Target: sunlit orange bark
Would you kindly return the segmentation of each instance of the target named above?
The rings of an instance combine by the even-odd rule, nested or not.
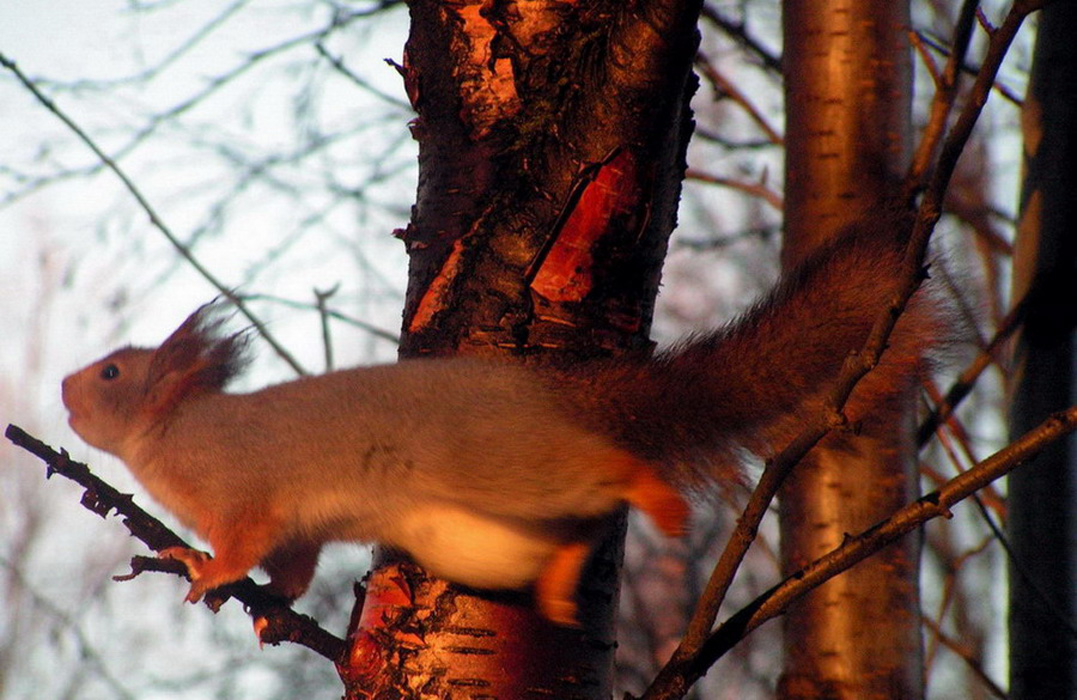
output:
[[[786,234],[782,263],[792,265],[858,217],[867,216],[898,194],[898,183],[907,166],[910,148],[910,65],[907,39],[908,5],[904,2],[875,3],[856,0],[794,0],[784,4],[787,117]],[[792,608],[785,619],[785,670],[778,694],[784,698],[917,698],[922,694],[918,583],[918,539],[911,537],[827,583]],[[796,468],[781,492],[782,560],[787,574],[842,543],[845,533],[860,531],[906,503],[916,492],[917,483],[911,395],[906,403],[878,410],[860,438],[844,435],[829,437]]]

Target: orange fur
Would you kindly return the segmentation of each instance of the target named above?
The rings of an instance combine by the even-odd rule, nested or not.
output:
[[[635,466],[624,497],[626,501],[649,516],[658,528],[667,536],[676,537],[684,534],[688,508],[682,496],[666,482],[661,479],[650,465],[635,458]]]
[[[590,548],[586,543],[573,542],[557,548],[554,554],[536,582],[536,601],[543,615],[555,623],[574,627],[577,623],[574,597],[579,577],[590,553]]]
[[[668,536],[683,533],[688,510],[680,489],[708,487],[739,478],[735,465],[743,450],[763,451],[789,437],[806,411],[815,410],[848,352],[859,349],[874,319],[889,298],[888,280],[901,257],[900,231],[881,236],[871,229],[819,254],[737,322],[653,357],[586,362],[563,371],[476,359],[442,358],[350,369],[272,386],[250,394],[226,394],[223,387],[244,367],[245,334],[223,334],[220,304],[199,307],[158,349],[123,348],[63,380],[63,396],[71,425],[88,443],[118,455],[152,495],[210,544],[215,556],[174,548],[161,554],[186,562],[192,578],[189,601],[260,566],[269,571],[273,592],[292,599],[307,590],[322,546],[334,540],[380,542],[408,552],[436,576],[474,587],[520,589],[534,586],[540,611],[563,625],[575,621],[574,587],[603,523],[626,502],[642,511]],[[924,368],[923,348],[946,331],[933,302],[920,294],[900,322],[879,368],[865,380],[847,409],[856,420],[903,388]]]
[[[847,355],[862,350],[875,321],[893,301],[910,222],[899,217],[881,216],[879,221],[861,223],[785,276],[773,290],[738,319],[720,328],[689,337],[651,358],[627,357],[597,361],[551,373],[547,385],[560,396],[567,410],[590,429],[612,436],[618,445],[653,465],[659,475],[684,491],[709,491],[741,479],[740,465],[746,454],[766,455],[790,442],[800,430],[805,416],[821,411],[822,402],[835,383]],[[903,395],[931,369],[931,359],[948,350],[951,340],[961,335],[963,324],[931,288],[918,290],[901,316],[877,367],[860,382],[844,410],[850,421],[866,431],[892,429],[886,419],[878,420],[878,407]]]
[[[147,378],[148,396],[144,409],[148,414],[158,418],[166,415],[183,400],[203,392],[220,391],[230,380],[241,372],[247,363],[244,353],[247,345],[247,336],[243,333],[222,336],[218,334],[225,320],[219,317],[220,305],[211,302],[199,308],[153,352]]]

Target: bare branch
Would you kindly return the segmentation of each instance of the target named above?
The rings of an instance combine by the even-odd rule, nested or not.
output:
[[[114,511],[123,518],[123,523],[130,533],[153,550],[158,552],[170,546],[191,547],[187,543],[158,520],[135,504],[132,495],[122,493],[92,473],[87,465],[70,459],[65,449],[58,453],[17,426],[9,424],[4,435],[13,443],[41,459],[47,466],[46,477],[58,474],[74,481],[85,489],[81,502],[88,509],[104,518]],[[267,623],[260,633],[261,641],[272,644],[288,641],[305,646],[332,661],[337,662],[345,649],[344,641],[320,627],[312,618],[295,612],[279,599],[267,594],[248,577],[217,590],[221,595],[205,602],[213,610],[230,597],[234,597],[245,605],[250,615],[257,622],[263,620]],[[132,574],[120,578],[125,581],[143,571],[153,570],[184,574],[186,569],[145,557],[136,557],[132,562]]]
[[[762,113],[735,84],[726,78],[713,64],[707,55],[700,51],[697,55],[695,64],[711,84],[713,90],[718,98],[727,96],[734,100],[748,115],[755,124],[763,131],[770,143],[777,145],[782,145],[784,141],[782,136],[766,119]]]
[[[1008,696],[1005,690],[992,680],[979,662],[969,651],[965,646],[945,633],[941,626],[925,614],[921,619],[925,625],[929,628],[941,644],[951,651],[964,661],[966,665],[981,681],[986,689],[995,697],[1005,700]]]
[[[389,104],[407,112],[414,112],[413,108],[407,101],[399,99],[376,88],[371,83],[360,76],[346,66],[342,58],[332,55],[320,40],[314,44],[317,51],[336,71],[359,87]]]
[[[316,304],[319,315],[322,336],[325,370],[327,372],[334,370],[333,345],[330,330],[327,302],[339,289],[339,284],[326,291],[322,291],[315,288],[313,291],[316,299]]]
[[[62,87],[70,91],[103,90],[125,85],[149,82],[189,53],[252,1],[250,0],[235,0],[192,32],[167,54],[154,64],[146,67],[136,73],[108,80],[94,80],[82,79],[71,82],[60,83],[55,81],[37,80],[39,85],[51,87]]]
[[[695,168],[689,168],[685,174],[685,178],[738,190],[761,199],[778,211],[782,211],[784,207],[784,202],[781,195],[765,185],[763,182],[751,183],[711,174]]]
[[[208,270],[179,239],[164,222],[153,207],[135,184],[111,157],[106,154],[91,138],[26,76],[15,63],[0,52],[0,66],[9,70],[38,101],[64,123],[120,180],[148,216],[152,225],[158,229],[188,263],[225,298],[233,303],[281,358],[290,365],[297,374],[304,375],[305,371],[295,358],[270,334],[265,326],[249,309],[231,287],[227,286]]]
[[[940,425],[944,424],[951,417],[958,406],[971,391],[980,375],[995,361],[995,357],[1002,346],[1023,323],[1028,304],[1028,296],[1019,301],[1004,318],[992,339],[952,384],[941,403],[925,418],[918,429],[918,445],[924,446]]]
[[[95,669],[98,676],[110,689],[115,697],[127,700],[136,700],[137,694],[125,686],[122,680],[113,674],[106,659],[96,648],[92,636],[86,634],[82,627],[82,623],[69,612],[37,592],[31,584],[25,579],[22,571],[10,561],[0,555],[0,568],[8,570],[13,578],[18,581],[22,594],[28,597],[33,616],[39,616],[42,612],[55,620],[70,632],[78,650],[78,655]]]
[[[698,678],[720,657],[747,634],[768,620],[780,615],[789,605],[820,585],[932,519],[939,517],[951,517],[951,507],[1016,468],[1026,463],[1047,445],[1067,435],[1077,428],[1077,405],[1065,411],[1057,413],[1006,447],[967,471],[953,478],[937,491],[922,497],[871,528],[847,540],[842,545],[786,579],[723,623],[707,640],[697,658],[693,660],[688,678],[689,682]],[[672,695],[646,695],[650,698],[676,697]]]
[[[766,69],[776,75],[782,75],[781,57],[775,54],[765,47],[759,40],[749,33],[743,21],[737,22],[729,19],[710,6],[705,4],[701,11],[701,17],[713,23],[748,51],[750,55],[755,56]]]
[[[322,311],[317,303],[301,302],[273,295],[261,293],[243,294],[244,300],[265,300],[292,308],[310,310],[314,311],[362,330],[374,337],[398,345],[400,340],[399,335],[364,321],[327,307]]]
[[[947,122],[957,96],[958,80],[960,76],[959,67],[964,60],[970,41],[976,14],[979,3],[975,0],[964,0],[954,32],[954,48],[942,73],[936,75],[936,71],[932,70],[936,85],[936,90],[930,111],[930,116],[919,146],[910,166],[908,177],[909,181],[918,183],[927,175],[928,168],[946,128]],[[918,35],[913,35],[913,45],[920,49]],[[933,67],[932,63],[927,60],[926,52],[921,52],[928,66]]]
[[[937,37],[927,30],[917,30],[916,34],[919,41],[925,46],[946,57],[950,56],[950,49]],[[1023,99],[1010,87],[996,80],[992,88],[1004,99],[1017,107],[1023,106]],[[961,72],[973,76],[979,73],[980,67],[965,62],[961,66]]]

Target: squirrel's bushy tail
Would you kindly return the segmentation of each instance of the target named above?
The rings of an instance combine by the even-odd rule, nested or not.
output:
[[[741,316],[714,332],[693,336],[646,362],[623,359],[596,362],[570,381],[584,383],[567,399],[579,409],[582,421],[595,416],[608,416],[606,423],[591,428],[610,433],[619,443],[643,458],[667,465],[669,477],[687,488],[738,477],[742,451],[763,455],[782,447],[798,433],[804,417],[821,409],[822,401],[833,388],[847,354],[861,350],[875,321],[894,297],[908,229],[895,223],[884,228],[866,225],[853,228],[787,275],[771,293]],[[953,322],[931,290],[922,287],[913,297],[898,322],[878,366],[859,382],[844,410],[849,419],[870,432],[873,408],[906,394],[928,371],[932,348],[943,344]]]

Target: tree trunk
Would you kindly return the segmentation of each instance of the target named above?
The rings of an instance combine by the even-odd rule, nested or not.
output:
[[[911,63],[907,35],[909,11],[907,2],[789,0],[784,5],[783,22],[787,128],[785,236],[782,265],[792,266],[851,222],[895,203],[910,154]],[[785,669],[779,688],[780,698],[918,698],[923,693],[918,584],[919,538],[910,537],[831,581],[791,608],[785,619]],[[916,455],[913,440],[913,395],[910,390],[902,401],[873,411],[857,437],[845,434],[829,436],[798,466],[779,494],[783,568],[788,574],[841,543],[845,534],[862,530],[909,501],[917,491]]]
[[[520,360],[580,357],[646,347],[662,260],[674,222],[691,125],[688,101],[695,88],[690,66],[696,49],[699,2],[674,0],[636,5],[610,0],[581,3],[550,0],[530,3],[442,2],[415,0],[410,3],[411,27],[402,73],[417,116],[411,129],[420,146],[417,201],[403,238],[411,259],[400,356],[509,353]],[[503,697],[609,698],[612,692],[613,628],[624,522],[592,559],[579,588],[581,629],[557,627],[536,615],[528,594],[470,592],[434,579],[389,552],[379,552],[351,632],[352,654],[342,673],[350,697]]]
[[[1023,112],[1025,170],[1014,262],[1014,299],[1030,292],[1032,301],[1016,349],[1011,432],[1018,436],[1051,413],[1077,403],[1074,344],[1077,330],[1077,238],[1073,234],[1077,216],[1077,76],[1077,3],[1060,1],[1042,9],[1031,75]],[[1049,445],[1031,464],[1009,476],[1009,528],[1013,552],[1010,594],[1010,697],[1016,700],[1058,700],[1077,697],[1077,644],[1073,627],[1077,616],[1077,441],[1076,437]]]

